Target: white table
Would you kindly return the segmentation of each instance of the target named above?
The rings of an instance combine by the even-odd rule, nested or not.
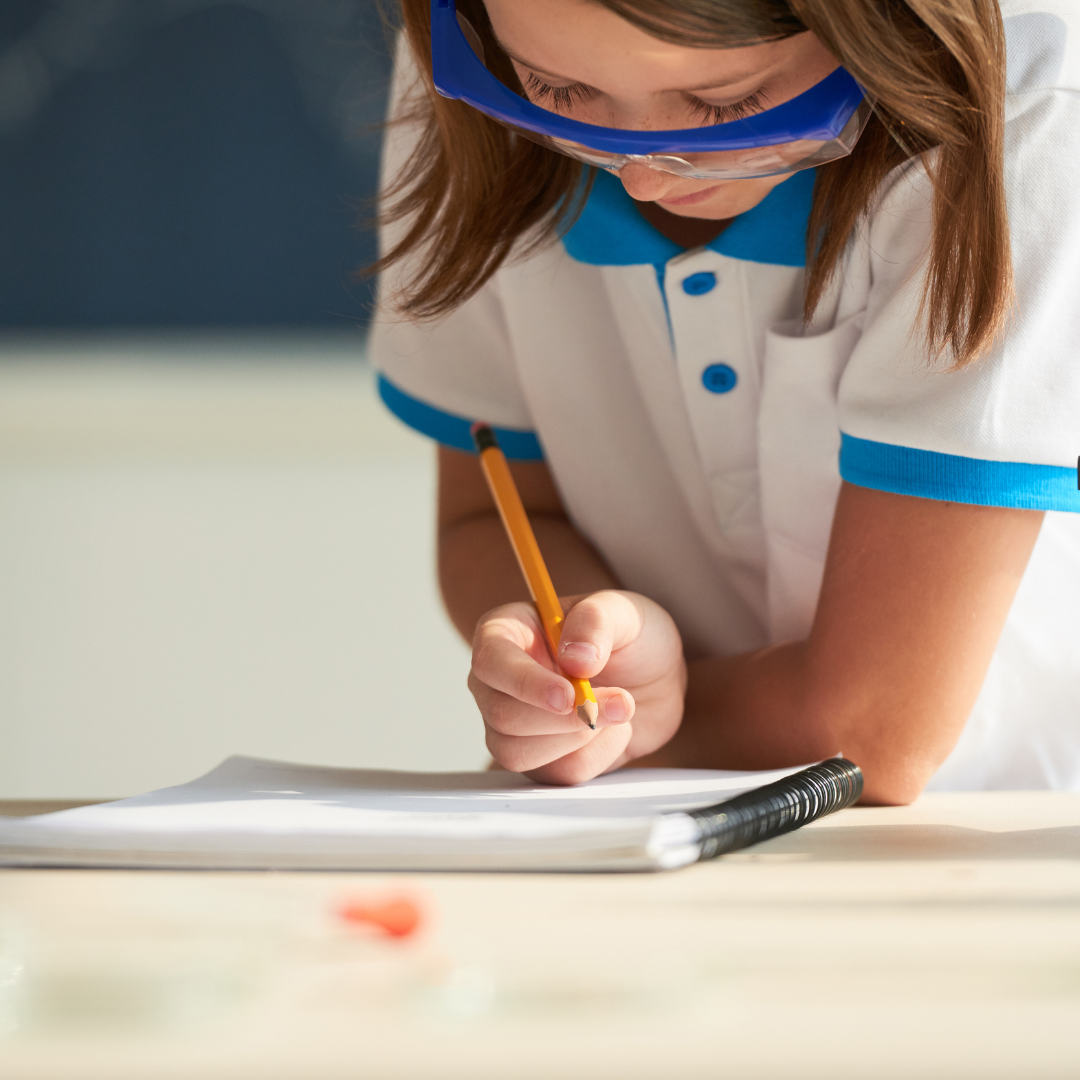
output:
[[[304,1080],[606,1078],[970,1078],[982,1080],[1080,1076],[1080,795],[987,793],[925,796],[911,808],[850,810],[746,853],[663,875],[410,875],[12,871],[0,873],[0,1019],[13,1031],[0,1041],[0,1076],[7,1080]],[[430,915],[423,933],[401,942],[350,929],[335,913],[341,900],[384,890],[420,896]]]

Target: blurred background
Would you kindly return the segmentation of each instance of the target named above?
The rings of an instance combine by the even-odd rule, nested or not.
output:
[[[232,752],[332,764],[431,769],[475,768],[485,760],[479,723],[465,685],[467,654],[440,609],[434,579],[432,449],[383,412],[375,397],[363,340],[373,297],[354,272],[375,256],[371,217],[392,37],[374,0],[3,0],[0,17],[0,798],[115,797],[192,778]]]

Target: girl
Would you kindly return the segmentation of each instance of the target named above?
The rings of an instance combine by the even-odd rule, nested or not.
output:
[[[628,763],[750,769],[794,765],[842,752],[863,767],[868,802],[905,803],[923,789],[1080,787],[1080,496],[1072,464],[1080,453],[1080,209],[1073,164],[1080,161],[1080,9],[1067,0],[809,0],[456,0],[403,0],[404,34],[386,162],[382,303],[371,341],[385,401],[402,419],[439,440],[439,571],[448,612],[474,648],[470,681],[496,762],[546,782],[574,783]],[[471,420],[495,423],[568,613],[557,660],[563,671],[592,679],[601,710],[595,734],[575,719],[571,688],[552,663],[469,446]]]

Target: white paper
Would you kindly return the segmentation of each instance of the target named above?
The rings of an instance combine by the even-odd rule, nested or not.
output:
[[[539,785],[521,775],[502,772],[425,773],[340,769],[235,757],[190,783],[115,802],[22,819],[0,819],[0,865],[53,865],[218,866],[298,868],[531,869],[674,865],[692,859],[692,834],[660,815],[716,804],[790,774],[794,769],[750,773],[701,770],[626,769],[571,788]]]

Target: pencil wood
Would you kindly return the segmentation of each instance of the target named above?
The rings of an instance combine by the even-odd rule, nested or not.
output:
[[[577,716],[592,729],[595,729],[598,716],[598,704],[593,700],[587,699],[581,703],[577,705],[576,710]],[[578,680],[587,684],[587,680]]]
[[[472,426],[472,435],[478,451],[482,470],[534,603],[537,609],[551,655],[556,664],[564,614],[507,462],[490,427],[481,423]],[[598,715],[598,705],[589,681],[564,674],[575,690],[575,711],[580,720],[595,731]]]

